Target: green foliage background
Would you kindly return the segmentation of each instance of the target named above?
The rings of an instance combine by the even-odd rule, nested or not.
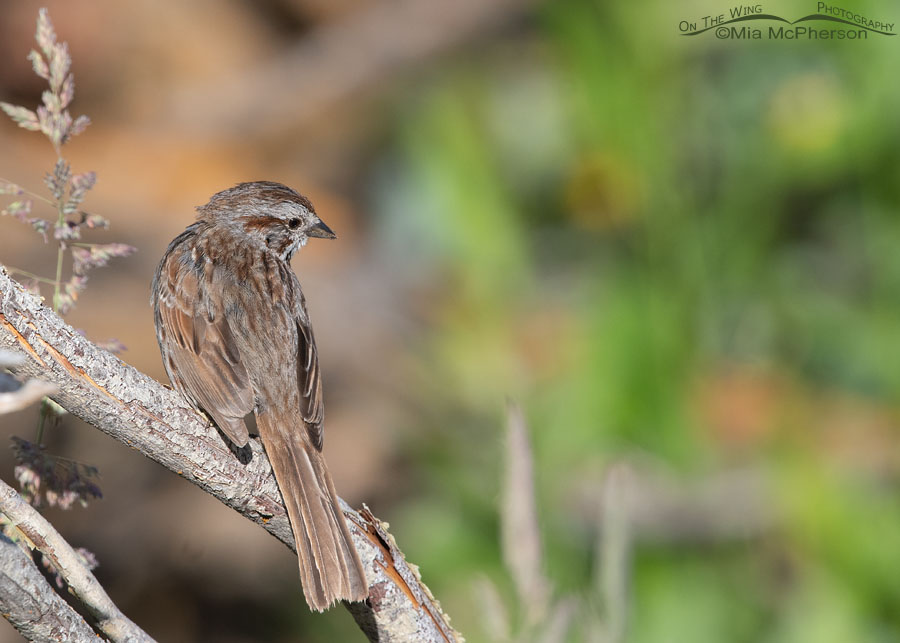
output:
[[[651,461],[687,481],[703,481],[714,472],[745,467],[761,472],[770,490],[763,501],[777,519],[760,534],[704,543],[636,542],[633,554],[629,641],[742,641],[805,642],[887,641],[900,639],[900,511],[897,450],[900,373],[893,354],[900,342],[900,284],[898,198],[898,38],[873,35],[860,42],[717,40],[713,33],[681,37],[677,23],[727,8],[655,2],[609,5],[581,0],[563,0],[542,6],[530,35],[475,54],[447,69],[397,116],[394,155],[371,182],[382,242],[406,274],[441,282],[445,304],[428,319],[433,332],[422,338],[419,392],[435,409],[432,426],[411,427],[411,452],[426,500],[408,505],[393,526],[458,625],[474,641],[484,635],[471,578],[484,571],[513,597],[496,540],[503,396],[521,400],[533,431],[547,572],[560,591],[590,597],[594,534],[575,497],[615,460]],[[737,387],[762,383],[764,405],[729,405],[715,384],[737,375]],[[792,19],[813,11],[800,2],[766,9]],[[857,10],[879,15],[889,7],[859,4]],[[725,405],[719,416],[703,411],[711,404]],[[730,422],[751,428],[734,436]]]

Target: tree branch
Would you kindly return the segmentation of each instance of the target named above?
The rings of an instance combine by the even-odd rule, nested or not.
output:
[[[17,545],[5,536],[0,535],[0,611],[22,636],[31,641],[100,641],[94,630],[85,621],[50,585],[29,556]]]
[[[19,382],[4,372],[0,372],[0,415],[24,409],[28,406],[55,391],[55,387],[45,382],[33,379],[23,384]],[[0,349],[0,369],[5,369],[23,364],[24,358],[20,354]]]
[[[45,518],[23,499],[15,489],[0,480],[0,511],[7,516],[11,524],[24,534],[35,547],[52,562],[72,591],[96,620],[98,629],[114,642],[152,643],[153,639],[123,614],[109,597],[95,577],[80,559],[77,553]]]
[[[294,550],[291,528],[267,458],[258,442],[251,440],[249,464],[241,464],[215,430],[177,394],[88,341],[0,269],[0,347],[26,354],[27,361],[13,370],[20,376],[37,377],[59,388],[52,398],[75,415],[188,480],[259,525]],[[416,572],[407,563],[392,538],[368,510],[357,512],[341,502],[367,575],[370,597],[367,602],[346,605],[371,641],[452,641],[461,640]]]

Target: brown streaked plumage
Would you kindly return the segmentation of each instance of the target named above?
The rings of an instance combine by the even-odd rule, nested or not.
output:
[[[312,609],[322,611],[338,600],[358,601],[367,598],[366,576],[349,534],[323,455],[323,406],[321,378],[315,342],[300,284],[289,263],[292,254],[311,237],[335,238],[333,232],[318,218],[309,200],[284,185],[270,182],[243,183],[214,195],[206,205],[198,208],[198,220],[172,241],[154,275],[151,298],[163,363],[174,386],[195,406],[210,415],[220,429],[240,448],[250,440],[243,417],[254,411],[261,438],[286,505],[294,534],[305,598]]]

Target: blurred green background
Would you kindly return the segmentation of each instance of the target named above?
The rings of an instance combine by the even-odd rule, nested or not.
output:
[[[252,128],[180,143],[206,151],[179,152],[180,179],[157,175],[176,133],[114,175],[108,189],[130,188],[100,209],[141,253],[137,267],[122,268],[137,286],[98,283],[90,288],[144,292],[165,242],[190,221],[190,206],[237,180],[264,178],[220,159],[249,152],[251,168],[305,190],[352,250],[317,247],[312,271],[302,255],[295,260],[312,307],[316,329],[326,326],[323,354],[330,418],[376,436],[367,475],[338,477],[338,490],[373,506],[464,635],[473,642],[498,637],[475,584],[486,577],[498,590],[516,637],[532,640],[499,544],[506,397],[522,404],[533,445],[543,568],[554,590],[547,622],[560,610],[573,609],[565,640],[612,641],[610,599],[602,592],[603,488],[612,464],[628,470],[629,544],[625,641],[829,643],[900,640],[900,370],[892,354],[900,342],[900,220],[898,39],[874,34],[860,42],[717,40],[713,32],[684,38],[677,23],[729,11],[726,3],[617,3],[559,0],[541,3],[499,3],[489,25],[328,104],[328,110],[259,134]],[[222,599],[199,583],[183,593],[184,629],[168,629],[165,604],[135,589],[121,591],[120,606],[149,631],[174,640],[349,640],[357,636],[347,614],[306,615],[289,568],[261,607],[239,594]],[[142,95],[105,107],[98,97],[144,82],[114,38],[112,73],[82,45],[90,79],[77,95],[97,125],[72,145],[74,162],[93,169],[119,162],[101,151],[104,118],[148,142],[171,103],[155,106]],[[374,2],[345,2],[331,12],[315,2],[222,3],[257,18],[233,32],[258,34],[249,61],[371,12]],[[129,348],[147,350],[147,367],[125,353],[124,358],[163,379],[143,303],[94,326],[80,320],[90,335],[118,335],[130,315],[143,335],[124,339]],[[134,200],[154,218],[149,204],[161,190],[178,206],[151,244],[128,221]],[[23,36],[4,47],[4,67],[23,67],[36,9],[28,2],[3,29]],[[78,18],[49,5],[61,39],[72,39],[75,75],[79,77]],[[875,2],[840,5],[875,19],[900,22],[897,6]],[[211,625],[237,605],[245,607],[255,631]],[[763,8],[791,20],[815,12],[814,2],[785,2]],[[40,174],[22,177],[6,152],[1,176],[37,185]],[[31,86],[6,74],[12,97],[26,101]],[[9,122],[0,131],[11,145],[31,145]],[[107,319],[99,293],[80,305]],[[352,447],[349,438],[327,452],[331,463]],[[293,6],[300,17],[286,30],[280,13]],[[116,555],[93,543],[102,565]],[[334,226],[328,210],[343,212]]]

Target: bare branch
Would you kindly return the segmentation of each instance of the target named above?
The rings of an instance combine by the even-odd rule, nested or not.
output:
[[[49,558],[61,575],[74,595],[78,598],[96,620],[98,629],[115,642],[150,642],[154,640],[123,614],[112,601],[76,552],[44,517],[30,505],[10,486],[0,479],[0,510],[9,520],[41,553]]]
[[[15,391],[0,393],[0,414],[4,414],[9,413],[23,409],[45,396],[55,392],[56,387],[51,384],[34,379],[31,379]]]
[[[84,620],[49,584],[28,555],[20,547],[4,536],[0,534],[0,611],[22,636],[31,641],[50,641],[95,642],[100,640],[95,632]]]
[[[184,402],[180,396],[88,341],[0,269],[0,347],[25,353],[29,359],[14,371],[21,376],[38,377],[59,387],[52,398],[75,415],[187,479],[254,522],[293,549],[294,543],[288,519],[269,462],[257,441],[249,444],[249,463],[243,464],[233,455],[215,429]],[[368,602],[347,605],[369,639],[385,643],[407,641],[454,641],[460,639],[415,571],[408,564],[383,526],[367,510],[359,514],[343,504],[353,538],[366,572],[370,595]]]
[[[428,641],[463,641],[462,637],[449,625],[449,617],[442,612],[438,602],[421,580],[417,567],[408,564],[393,537],[386,529],[387,525],[378,520],[365,505],[362,511],[356,512],[341,499],[342,508],[349,519],[354,542],[366,569],[369,586],[369,599],[363,603],[345,603],[360,627],[370,640],[381,642]],[[364,533],[366,540],[358,539],[358,532]],[[370,563],[370,552],[374,554]]]

